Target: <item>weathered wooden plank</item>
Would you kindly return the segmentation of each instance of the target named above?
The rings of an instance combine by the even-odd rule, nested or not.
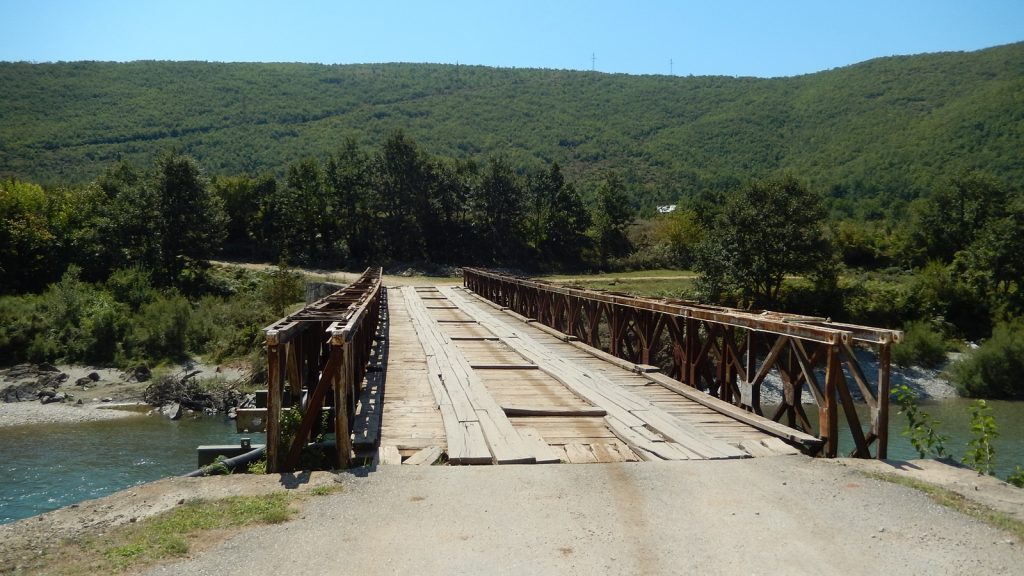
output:
[[[590,449],[588,445],[576,443],[571,443],[564,446],[566,454],[570,463],[576,464],[591,463],[597,463],[598,459]]]
[[[628,447],[643,460],[660,460],[664,459],[654,451],[654,442],[640,435],[633,429],[625,425],[614,416],[609,415],[604,418],[608,424],[609,429]]]
[[[573,416],[602,417],[607,415],[607,411],[601,408],[593,407],[541,406],[515,405],[503,404],[502,409],[507,416],[530,417],[552,417]]]
[[[523,442],[518,433],[514,431],[510,434],[500,426],[491,413],[486,410],[478,410],[478,419],[486,442],[496,464],[522,464],[535,463],[537,458]]]
[[[658,373],[647,373],[645,377],[668,389],[738,421],[748,424],[769,434],[783,438],[809,448],[816,448],[822,444],[821,440],[813,436],[801,432],[747,411],[678,382],[666,375]]]
[[[398,448],[392,445],[386,445],[380,447],[378,451],[379,457],[379,463],[382,465],[402,465],[402,458]]]
[[[592,443],[590,446],[592,452],[599,463],[612,463],[625,461],[622,455],[613,445],[607,444],[600,444]]]
[[[523,441],[531,445],[531,449],[536,458],[536,463],[540,464],[551,463],[559,463],[564,453],[560,454],[547,443],[536,429],[524,427],[517,427],[519,434]]]
[[[406,465],[431,465],[438,460],[442,453],[442,449],[436,445],[423,449],[406,459],[404,463]]]

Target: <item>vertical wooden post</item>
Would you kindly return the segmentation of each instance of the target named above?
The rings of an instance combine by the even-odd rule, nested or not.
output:
[[[280,434],[280,419],[281,405],[283,393],[282,389],[279,346],[276,341],[277,337],[268,335],[267,351],[268,371],[267,418],[266,426],[267,471],[273,473],[278,471],[278,461]]]
[[[877,396],[878,411],[874,425],[876,429],[877,441],[876,458],[881,459],[887,459],[887,447],[889,419],[890,378],[891,356],[891,343],[885,342],[880,345],[879,356],[879,378]]]
[[[348,413],[348,396],[351,388],[353,372],[352,359],[352,341],[344,338],[337,338],[338,342],[332,341],[332,355],[339,355],[340,361],[334,381],[335,440],[337,455],[337,464],[339,468],[348,468],[351,464],[351,453],[352,449]]]
[[[837,457],[838,451],[837,391],[836,389],[841,368],[838,345],[829,345],[827,354],[824,401],[819,408],[819,427],[820,435],[826,437],[825,456],[829,458]]]

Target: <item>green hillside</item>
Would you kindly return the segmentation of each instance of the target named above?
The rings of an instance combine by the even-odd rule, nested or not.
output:
[[[49,184],[87,182],[119,158],[146,165],[160,152],[172,149],[195,157],[208,174],[283,173],[289,163],[334,152],[348,135],[367,146],[379,146],[389,132],[399,128],[434,155],[464,158],[502,156],[517,168],[532,168],[554,160],[586,190],[610,167],[619,171],[637,202],[646,206],[786,169],[832,196],[875,194],[908,197],[927,191],[963,169],[980,169],[1008,181],[1021,181],[1024,168],[1024,42],[971,53],[948,53],[886,58],[805,76],[775,79],[614,75],[588,72],[415,64],[339,65],[176,62],[0,64],[0,175]]]

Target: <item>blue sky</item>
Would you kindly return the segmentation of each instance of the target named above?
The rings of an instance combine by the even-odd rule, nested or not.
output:
[[[759,0],[718,0],[662,2],[544,1],[449,1],[445,2],[366,0],[361,2],[297,0],[287,2],[221,0],[129,1],[0,0],[0,61],[137,60],[281,61],[334,63],[423,62],[476,64],[492,66],[569,69],[648,74],[759,76],[791,76],[843,66],[881,56],[955,50],[972,50],[1024,40],[1024,0]]]

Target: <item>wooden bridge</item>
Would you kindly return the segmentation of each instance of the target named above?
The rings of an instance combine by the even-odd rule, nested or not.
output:
[[[472,269],[464,269],[464,286],[382,287],[380,269],[368,269],[355,283],[266,328],[268,387],[266,415],[268,469],[274,471],[313,467],[347,467],[355,460],[386,464],[495,464],[744,458],[797,453],[833,457],[840,453],[840,427],[847,432],[850,456],[886,458],[890,348],[902,333],[808,317],[705,306],[690,302],[636,298],[612,293],[578,289]],[[782,401],[767,418],[761,406],[761,384],[773,373],[782,384]],[[878,380],[868,382],[854,349],[872,348],[878,363]],[[808,415],[802,406],[805,390],[818,409]],[[863,426],[857,403],[868,413]]]

